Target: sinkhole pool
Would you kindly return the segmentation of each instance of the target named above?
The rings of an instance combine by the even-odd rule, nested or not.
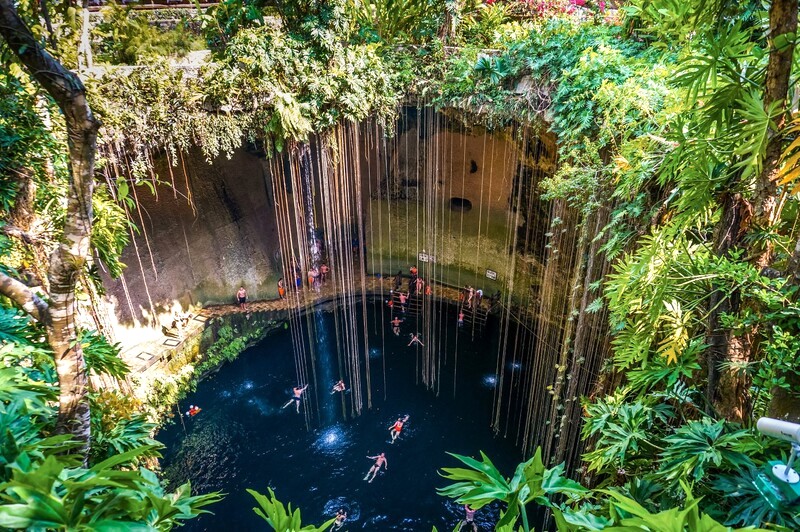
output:
[[[429,532],[434,524],[440,530],[452,530],[464,514],[462,507],[436,494],[435,488],[448,484],[436,473],[440,468],[460,466],[446,451],[477,457],[482,449],[508,477],[523,456],[512,440],[495,437],[490,427],[496,380],[497,336],[490,323],[483,335],[473,340],[467,330],[457,330],[455,309],[442,318],[439,334],[443,360],[438,397],[417,381],[419,353],[407,344],[416,327],[411,318],[402,323],[400,337],[393,336],[387,310],[376,303],[367,305],[372,406],[357,417],[350,416],[350,397],[330,393],[333,383],[339,379],[334,311],[315,310],[303,321],[305,330],[310,324],[316,344],[315,383],[313,377],[298,415],[293,404],[282,410],[296,381],[291,331],[280,329],[205,380],[179,406],[184,413],[192,403],[203,410],[190,420],[187,416],[158,433],[158,439],[166,445],[161,468],[171,488],[190,479],[194,493],[216,491],[228,494],[222,502],[210,508],[214,513],[188,522],[186,530],[267,530],[267,524],[252,511],[256,501],[244,490],[248,488],[265,493],[270,486],[281,501],[301,509],[304,524],[320,524],[344,507],[349,517],[342,530],[401,530]],[[363,480],[373,461],[366,458],[384,452],[389,466],[370,483]],[[498,506],[481,509],[475,517],[482,530],[491,530],[498,517]],[[410,417],[397,441],[392,445],[389,430],[396,418],[407,413]],[[308,408],[312,417],[307,429],[303,410]],[[363,323],[359,312],[355,323]],[[309,341],[306,329],[301,336]]]

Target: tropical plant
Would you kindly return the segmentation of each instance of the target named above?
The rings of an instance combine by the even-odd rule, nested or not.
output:
[[[604,523],[587,521],[575,522],[568,512],[554,509],[554,515],[559,532],[580,532],[588,530],[602,530],[610,532],[625,532],[637,530],[653,532],[718,532],[734,530],[748,530],[766,532],[767,529],[749,527],[741,529],[733,529],[726,527],[701,511],[699,507],[701,499],[693,496],[688,484],[682,482],[682,487],[685,493],[685,500],[681,507],[676,507],[653,513],[632,499],[611,490],[601,490],[601,492],[610,497],[609,504],[610,521]]]
[[[272,489],[268,487],[268,494],[264,495],[254,490],[246,489],[256,500],[259,506],[253,508],[256,514],[263,518],[276,532],[323,532],[328,530],[331,525],[335,522],[335,518],[331,519],[319,526],[309,525],[302,525],[301,514],[299,508],[292,511],[291,504],[285,505],[276,499]]]
[[[53,530],[103,530],[123,527],[127,529],[168,529],[184,520],[205,512],[204,507],[220,499],[217,493],[192,497],[188,483],[180,487],[176,493],[167,495],[162,490],[155,474],[145,469],[126,471],[117,470],[117,466],[131,463],[140,454],[148,451],[150,447],[141,447],[98,463],[90,469],[69,468],[58,458],[52,455],[40,462],[31,460],[27,453],[21,453],[14,462],[7,466],[11,473],[10,479],[1,486],[0,526],[12,528],[45,528]]]
[[[495,501],[504,502],[507,506],[497,523],[498,527],[514,526],[520,518],[524,532],[530,531],[526,506],[531,502],[548,507],[559,507],[548,498],[558,495],[565,495],[575,500],[589,491],[579,484],[563,476],[564,463],[548,469],[543,465],[541,448],[537,448],[535,454],[528,460],[518,465],[511,479],[504,477],[485,454],[481,452],[481,462],[469,457],[448,453],[469,467],[467,468],[443,468],[441,475],[454,483],[444,488],[436,489],[440,495],[453,498],[460,504],[467,504],[476,509]]]
[[[660,466],[655,478],[662,478],[666,480],[685,479],[696,482],[708,481],[709,469],[717,471],[729,471],[752,468],[753,463],[749,455],[760,449],[751,432],[746,430],[732,430],[724,420],[714,421],[706,417],[698,421],[692,421],[676,429],[674,433],[664,438],[665,449],[660,453]]]
[[[400,41],[417,41],[435,32],[431,30],[432,23],[431,19],[435,19],[436,10],[442,7],[442,3],[431,0],[349,0],[347,6],[351,16],[357,25],[360,36],[370,42],[378,40],[388,43]]]
[[[160,28],[144,14],[135,12],[132,5],[120,5],[112,1],[104,5],[101,11],[103,19],[91,30],[97,49],[96,58],[100,61],[115,64],[124,64],[135,65],[159,56],[182,56],[191,51],[200,48],[200,39],[191,33],[185,20],[181,20],[175,28],[166,30]]]

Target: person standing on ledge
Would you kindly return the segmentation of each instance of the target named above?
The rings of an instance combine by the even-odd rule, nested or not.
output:
[[[246,310],[247,293],[244,287],[245,286],[241,286],[236,295],[239,306],[241,310]]]
[[[277,284],[278,291],[279,297],[282,300],[286,298],[285,295],[285,290],[283,278],[280,278]]]
[[[282,409],[287,407],[294,401],[296,405],[296,410],[299,415],[299,408],[301,400],[302,393],[307,389],[308,385],[307,383],[304,387],[293,387],[293,394],[289,401],[284,405],[283,405]]]
[[[388,464],[384,453],[380,453],[379,455],[375,456],[367,456],[368,459],[376,460],[372,466],[363,480],[368,480],[370,483],[374,480],[382,466],[388,471]],[[372,477],[370,480],[369,478],[372,473]]]
[[[398,291],[401,286],[402,282],[402,272],[400,269],[397,274],[394,278],[394,286],[393,291]]]

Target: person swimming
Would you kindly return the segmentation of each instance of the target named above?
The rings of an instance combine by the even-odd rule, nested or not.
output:
[[[402,322],[399,317],[396,317],[390,322],[392,326],[392,330],[395,335],[398,336],[400,335],[400,325]]]
[[[409,415],[406,415],[402,418],[398,418],[391,428],[390,426],[391,443],[393,444],[401,432],[405,423],[409,419]]]
[[[375,478],[380,470],[382,466],[388,471],[388,464],[384,453],[380,453],[379,455],[375,456],[368,456],[366,458],[375,460],[375,463],[371,467],[367,474],[363,480],[367,480],[371,483]],[[372,479],[369,478],[372,473]]]
[[[296,405],[296,410],[299,415],[299,410],[302,394],[307,388],[308,384],[304,385],[306,386],[300,387],[294,387],[292,396],[290,399],[282,408],[283,409],[287,407],[294,401]]]
[[[418,343],[419,345],[424,347],[424,345],[421,341],[419,337],[421,333],[416,333],[418,334],[411,334],[411,340],[408,345],[409,346],[410,346],[415,343]]]
[[[457,531],[461,531],[464,526],[471,525],[473,532],[477,532],[478,529],[474,521],[474,516],[477,511],[473,509],[467,504],[464,505],[465,514],[465,518],[459,524]]]
[[[194,405],[190,405],[189,409],[186,413],[187,418],[188,417],[193,417],[199,413],[202,409],[198,406]]]
[[[335,521],[332,526],[331,530],[339,530],[344,524],[347,518],[347,512],[341,507],[337,512],[335,517]]]
[[[339,392],[343,392],[346,390],[346,386],[343,380],[340,380],[336,383],[335,383],[332,389],[331,394],[333,394]]]

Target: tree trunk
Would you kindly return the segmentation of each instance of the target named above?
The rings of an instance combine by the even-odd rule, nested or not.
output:
[[[774,0],[771,4],[769,14],[769,37],[770,51],[765,83],[764,106],[768,113],[777,101],[780,113],[775,120],[775,127],[768,128],[766,153],[763,168],[758,178],[752,203],[754,208],[753,225],[756,230],[767,230],[773,226],[780,215],[778,209],[777,186],[780,160],[783,149],[783,138],[781,133],[786,121],[786,105],[793,54],[795,46],[794,42],[798,24],[798,0]],[[760,270],[770,265],[772,256],[772,245],[770,239],[759,238],[754,240],[751,256],[755,256],[755,264]]]
[[[727,296],[724,290],[717,289],[710,296],[710,305],[706,359],[708,376],[706,390],[707,410],[733,421],[742,421],[741,414],[749,410],[746,406],[747,396],[741,394],[742,388],[736,381],[741,374],[728,375],[730,369],[723,369],[723,362],[728,361],[741,361],[745,355],[739,342],[733,341],[729,330],[723,327],[721,320],[723,314],[737,313],[740,306],[740,298],[737,290]],[[725,256],[741,242],[746,227],[749,227],[752,211],[751,206],[739,193],[726,195],[723,199],[722,215],[714,236],[714,252],[720,256]]]
[[[771,3],[769,14],[769,35],[770,51],[764,90],[764,107],[769,113],[776,103],[781,111],[768,131],[766,152],[762,170],[757,179],[755,192],[749,203],[737,194],[728,197],[723,206],[723,215],[715,240],[715,252],[724,257],[730,250],[743,244],[744,232],[752,230],[769,230],[779,217],[777,190],[778,172],[783,146],[783,139],[780,132],[785,123],[785,111],[794,47],[794,35],[797,29],[798,0],[776,0]],[[749,416],[751,408],[748,391],[749,383],[742,366],[752,359],[752,330],[736,337],[721,326],[720,319],[723,313],[739,313],[739,295],[736,291],[728,297],[717,290],[710,299],[707,399],[716,413],[732,421],[742,421]],[[755,265],[761,270],[770,265],[772,258],[772,246],[769,238],[753,238],[749,251]]]
[[[45,322],[48,334],[48,342],[54,353],[60,388],[58,432],[72,434],[75,439],[83,443],[81,450],[86,463],[90,444],[90,420],[87,371],[81,347],[78,342],[74,318],[74,303],[76,280],[90,253],[90,235],[92,219],[92,198],[97,132],[100,124],[94,117],[86,99],[86,90],[78,77],[66,69],[47,52],[34,37],[15,11],[13,0],[0,0],[0,34],[34,78],[55,100],[64,114],[69,152],[69,177],[66,216],[62,239],[51,256],[48,276],[50,283],[48,318]]]

